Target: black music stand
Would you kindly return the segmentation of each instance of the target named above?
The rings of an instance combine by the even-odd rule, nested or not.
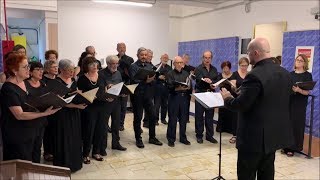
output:
[[[220,129],[221,127],[219,134],[220,135],[219,140],[219,155],[218,153],[219,159],[219,172],[218,176],[212,179],[213,180],[225,180],[221,175],[221,160],[222,152],[221,154],[222,150],[221,152],[222,143],[222,139],[221,141],[222,137],[222,129],[220,124]]]

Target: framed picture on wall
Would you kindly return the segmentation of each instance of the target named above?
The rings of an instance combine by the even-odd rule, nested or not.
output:
[[[307,56],[308,60],[308,68],[309,66],[308,72],[312,72],[313,63],[314,55],[314,46],[296,46],[295,58],[296,57],[300,54],[303,54]]]

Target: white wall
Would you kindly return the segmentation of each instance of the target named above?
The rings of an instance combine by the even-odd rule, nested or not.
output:
[[[289,31],[304,30],[319,29],[319,21],[315,20],[313,15],[311,15],[310,10],[313,7],[319,7],[319,1],[306,1],[262,1],[251,3],[251,13],[246,13],[243,6],[239,6],[231,8],[208,13],[182,19],[181,26],[182,29],[180,41],[186,41],[204,39],[218,38],[222,37],[239,36],[243,38],[252,38],[255,24],[262,24],[283,21],[287,21],[287,30]]]
[[[61,58],[68,58],[72,60],[76,63],[80,55],[88,45],[93,45],[96,49],[98,59],[104,58],[110,54],[117,54],[116,45],[119,42],[125,42],[127,45],[127,54],[131,56],[136,60],[136,51],[141,46],[152,49],[154,52],[154,63],[159,62],[160,55],[168,51],[169,47],[169,10],[168,6],[162,7],[143,8],[141,7],[131,7],[115,5],[99,4],[90,2],[78,1],[80,2],[70,1],[59,1],[58,4],[58,41],[59,53]]]

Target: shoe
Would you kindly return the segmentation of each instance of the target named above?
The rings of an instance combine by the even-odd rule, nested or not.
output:
[[[203,139],[201,138],[197,138],[197,143],[202,144],[203,144]]]
[[[46,154],[42,157],[44,157],[44,160],[49,162],[53,161],[53,155],[51,154]]]
[[[108,124],[107,129],[109,133],[112,133],[112,130],[110,126]]]
[[[116,146],[112,146],[112,149],[121,151],[125,151],[128,149],[124,147],[119,144]]]
[[[149,139],[149,143],[152,144],[160,146],[164,145],[161,143],[163,142],[161,142],[156,138],[151,138],[153,139]]]
[[[90,164],[91,162],[89,157],[83,157],[83,163],[86,164]]]
[[[233,136],[229,141],[229,143],[233,144],[236,143],[236,136]]]
[[[190,120],[188,120],[187,123],[190,123]]]
[[[92,158],[98,161],[103,161],[104,160],[101,156],[100,154],[96,154],[92,155]]]
[[[167,125],[168,124],[166,120],[161,120],[161,123]]]
[[[149,128],[149,124],[147,123],[143,123],[143,127],[148,128]]]
[[[170,147],[174,147],[175,145],[175,143],[173,142],[168,142],[168,146]]]
[[[206,138],[206,140],[212,143],[217,144],[218,142],[216,139],[212,138]]]
[[[104,150],[100,152],[100,155],[103,156],[107,156],[107,152]]]
[[[159,126],[159,122],[158,121],[154,124],[157,126]]]
[[[142,140],[136,140],[136,146],[139,148],[144,148],[144,144],[143,144]]]
[[[142,128],[140,129],[141,133],[143,133],[143,129]]]
[[[120,131],[124,131],[124,126],[120,126],[119,129]]]
[[[186,145],[191,145],[191,143],[187,140],[182,140],[184,141],[179,141],[182,143]]]

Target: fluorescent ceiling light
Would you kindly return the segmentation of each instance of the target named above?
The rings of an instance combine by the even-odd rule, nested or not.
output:
[[[129,5],[134,6],[147,7],[151,7],[154,5],[152,4],[144,3],[134,2],[128,1],[112,0],[93,0],[93,2],[102,3],[116,4],[121,5]]]

